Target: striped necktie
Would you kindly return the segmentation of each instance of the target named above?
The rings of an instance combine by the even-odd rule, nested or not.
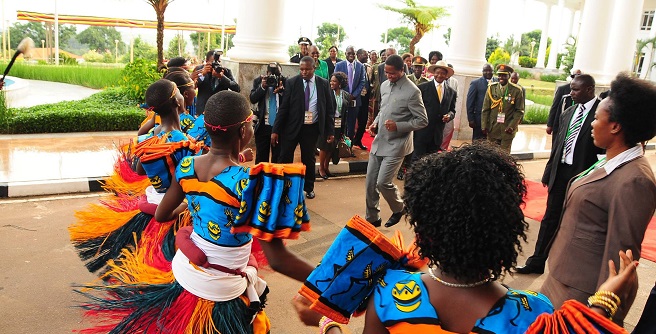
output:
[[[563,159],[571,154],[573,149],[573,145],[581,129],[583,121],[585,106],[581,104],[578,112],[575,119],[571,124],[568,130],[567,136],[565,140],[565,145]]]

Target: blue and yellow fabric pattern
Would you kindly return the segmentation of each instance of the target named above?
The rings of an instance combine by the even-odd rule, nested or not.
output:
[[[170,187],[177,164],[185,157],[199,154],[202,147],[189,139],[185,134],[178,130],[174,130],[169,132],[161,132],[155,136],[151,133],[137,137],[136,144],[133,151],[136,157],[138,157],[152,185],[158,193],[164,193]]]
[[[193,126],[188,129],[187,134],[193,139],[197,142],[204,142],[204,146],[211,147],[211,139],[205,127],[204,118],[204,113],[195,119]]]
[[[453,333],[441,328],[439,316],[431,303],[428,291],[421,278],[423,274],[419,272],[410,272],[402,270],[388,270],[375,289],[373,296],[376,312],[383,325],[392,333]],[[535,292],[509,289],[506,295],[496,303],[485,317],[478,320],[471,332],[476,333],[524,333],[541,313],[553,313],[553,306],[546,296]]]
[[[240,246],[250,241],[253,236],[266,241],[276,238],[287,239],[296,239],[301,231],[309,230],[309,218],[303,195],[303,188],[305,167],[301,164],[280,164],[262,163],[250,168],[238,166],[227,167],[223,172],[206,182],[199,181],[194,168],[194,157],[185,157],[178,166],[175,175],[185,193],[192,219],[194,231],[208,241],[221,246]]]
[[[186,112],[179,115],[180,120],[180,124],[182,132],[187,133],[196,126],[195,122],[196,118],[189,112]]]
[[[311,309],[316,311],[340,323],[348,323],[350,316],[360,308],[366,307],[366,301],[375,287],[381,283],[386,270],[403,262],[403,250],[361,217],[355,215],[341,231],[319,264],[306,280],[299,293],[312,302]]]

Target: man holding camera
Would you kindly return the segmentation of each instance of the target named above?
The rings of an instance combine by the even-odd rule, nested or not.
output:
[[[276,163],[278,159],[280,148],[279,146],[271,146],[271,137],[272,127],[275,121],[276,115],[283,97],[286,78],[281,75],[281,66],[276,62],[272,62],[267,67],[267,74],[254,79],[253,86],[249,98],[251,103],[257,104],[257,110],[255,114],[258,120],[255,129],[255,138],[256,150],[255,163],[265,162],[269,162],[269,152],[271,152],[271,162]]]
[[[219,50],[211,50],[206,55],[206,61],[201,73],[198,75],[197,86],[198,90],[196,106],[196,114],[200,115],[204,113],[205,104],[210,97],[217,92],[229,89],[236,92],[240,92],[240,87],[235,80],[230,70],[221,66],[220,57],[223,52]]]

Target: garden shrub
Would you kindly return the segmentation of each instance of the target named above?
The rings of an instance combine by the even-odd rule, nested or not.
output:
[[[119,88],[111,88],[79,101],[69,101],[26,108],[8,109],[6,120],[0,129],[4,133],[55,133],[101,131],[118,131],[137,130],[140,123],[144,117],[144,111],[137,107],[137,102],[124,95]]]
[[[555,81],[561,78],[561,75],[549,74],[542,74],[540,75],[540,79],[541,81],[550,82],[557,82]]]
[[[121,86],[124,90],[125,94],[131,99],[143,102],[145,98],[145,92],[149,85],[163,77],[157,70],[156,64],[142,59],[135,59],[135,61],[127,64],[121,73]]]
[[[522,124],[546,124],[548,119],[549,113],[550,108],[546,106],[537,104],[534,104],[527,107],[523,119]]]
[[[507,64],[510,60],[510,55],[508,52],[501,48],[497,48],[490,56],[488,60],[488,64],[489,62],[493,67],[495,70],[497,65],[502,64]]]
[[[518,69],[518,73],[520,77],[520,78],[527,79],[531,79],[533,78],[533,74],[529,71],[520,69],[519,71]]]
[[[518,62],[521,67],[528,68],[532,68],[536,66],[537,60],[536,58],[531,58],[527,56],[520,56]]]

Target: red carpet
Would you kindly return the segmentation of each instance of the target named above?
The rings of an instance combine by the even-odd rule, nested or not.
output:
[[[543,217],[546,208],[547,192],[547,188],[543,187],[541,183],[528,180],[526,180],[527,188],[527,195],[525,199],[526,204],[524,210],[523,210],[526,217],[533,219],[539,222]],[[645,234],[642,246],[642,250],[641,257],[656,262],[656,218],[652,218]]]
[[[374,137],[372,137],[368,134],[370,133],[365,133],[362,138],[362,144],[366,146],[368,149],[369,152],[371,149],[371,145],[373,141]]]

